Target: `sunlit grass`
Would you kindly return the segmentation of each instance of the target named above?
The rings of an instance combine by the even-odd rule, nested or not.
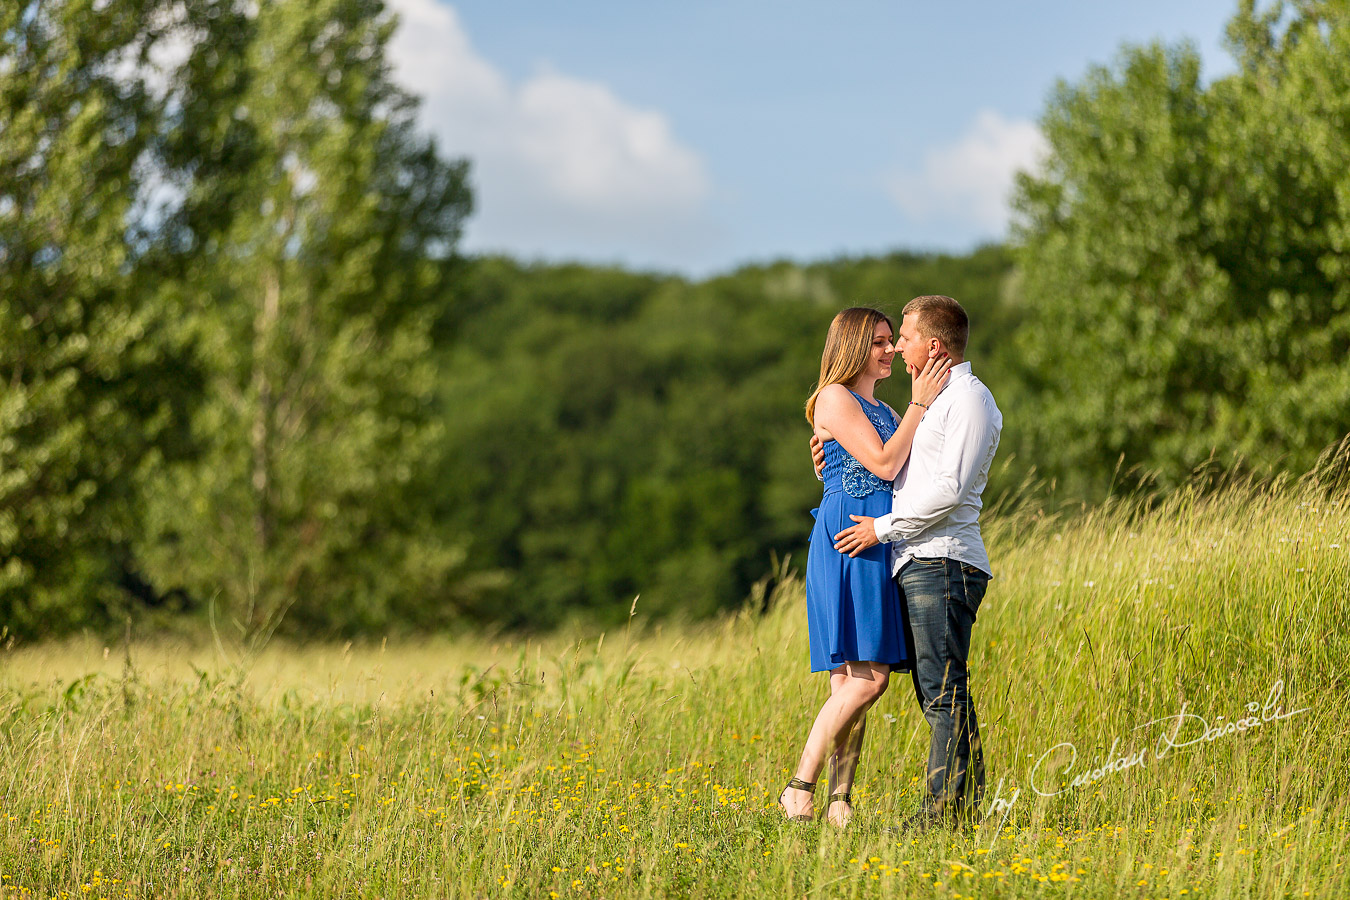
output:
[[[210,641],[187,647],[135,640],[129,648],[89,640],[12,649],[1,657],[0,896],[509,896],[1324,897],[1350,896],[1346,660],[1350,658],[1350,504],[1344,494],[1288,483],[1266,488],[1236,487],[1206,498],[1184,493],[1150,511],[1117,506],[1066,518],[1026,511],[989,522],[996,576],[975,627],[974,678],[990,770],[989,797],[1011,801],[971,831],[895,836],[884,829],[915,806],[928,735],[907,680],[898,680],[873,713],[850,830],[784,825],[773,804],[827,685],[808,673],[800,582],[779,583],[767,615],[744,612],[701,627],[645,625],[640,602],[630,631],[486,637],[366,646],[269,647],[248,662]],[[1182,707],[1215,729],[1252,714],[1263,723],[1175,749],[1157,741]],[[1142,749],[1142,761],[1075,787],[1074,777]],[[1202,726],[1188,718],[1175,743],[1199,737]],[[1275,719],[1270,693],[1280,681],[1285,715]]]

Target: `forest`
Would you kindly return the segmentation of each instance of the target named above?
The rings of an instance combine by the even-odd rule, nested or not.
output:
[[[829,319],[843,306],[874,305],[894,314],[915,294],[951,294],[971,313],[973,369],[995,394],[1006,423],[985,506],[1060,508],[1142,493],[1163,496],[1200,475],[1302,473],[1331,455],[1350,427],[1350,23],[1342,2],[1238,6],[1227,29],[1235,71],[1208,81],[1190,44],[1133,46],[1050,92],[1040,124],[1050,149],[1043,168],[1019,176],[1009,240],[961,254],[917,253],[751,264],[701,281],[665,273],[465,255],[458,244],[474,213],[473,160],[450,157],[417,127],[417,101],[393,82],[384,53],[394,22],[380,0],[244,3],[237,0],[67,0],[6,5],[0,26],[0,635],[22,641],[86,630],[218,626],[244,635],[359,636],[490,627],[543,629],[573,620],[623,622],[637,596],[646,615],[694,619],[746,604],[801,561],[820,487],[811,474],[804,414]],[[908,398],[903,373],[880,389],[893,405]]]

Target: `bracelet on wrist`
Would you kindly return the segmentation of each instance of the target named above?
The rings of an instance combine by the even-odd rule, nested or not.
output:
[[[910,401],[910,405],[915,406],[919,406],[925,410],[929,410],[929,405],[915,401]]]

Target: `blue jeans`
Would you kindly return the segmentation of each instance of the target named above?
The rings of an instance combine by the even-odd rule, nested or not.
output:
[[[985,771],[976,712],[968,690],[968,662],[972,628],[990,577],[976,567],[947,558],[915,558],[906,563],[896,579],[908,614],[915,659],[913,681],[920,708],[932,731],[926,771],[926,793],[923,806],[927,812],[958,817],[975,814],[984,794]]]

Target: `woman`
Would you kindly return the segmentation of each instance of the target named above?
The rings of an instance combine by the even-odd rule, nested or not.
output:
[[[852,558],[833,549],[834,535],[853,525],[849,515],[878,516],[891,512],[891,483],[906,462],[920,418],[946,382],[950,359],[931,359],[921,373],[913,373],[912,399],[903,418],[873,396],[876,383],[890,376],[895,352],[893,322],[882,312],[867,308],[849,308],[836,315],[827,334],[818,385],[806,403],[806,416],[825,448],[824,494],[810,539],[806,584],[812,672],[830,671],[831,694],[816,716],[794,776],[780,796],[779,804],[791,821],[811,821],[815,783],[827,755],[832,755],[828,820],[842,828],[852,816],[851,788],[862,745],[867,710],[886,690],[890,672],[912,667],[896,587],[890,576],[885,543]]]

